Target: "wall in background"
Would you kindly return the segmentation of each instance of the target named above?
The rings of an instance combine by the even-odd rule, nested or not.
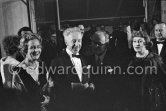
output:
[[[162,22],[166,22],[166,1],[162,0],[164,1],[161,1],[161,20]]]
[[[21,0],[13,1],[12,0],[8,2],[4,2],[0,4],[0,40],[1,46],[2,56],[6,56],[5,55],[2,44],[2,40],[3,40],[5,36],[10,35],[16,35],[19,29],[24,26],[29,26],[28,24],[28,20],[27,7]],[[34,17],[35,16],[31,16],[32,20]],[[33,20],[32,22],[34,23],[35,21]],[[34,28],[35,28],[34,24],[33,27]]]

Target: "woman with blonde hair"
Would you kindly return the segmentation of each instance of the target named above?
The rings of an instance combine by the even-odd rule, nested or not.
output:
[[[31,33],[29,34],[24,34],[22,37],[20,41],[20,45],[19,47],[21,52],[25,59],[18,65],[17,70],[18,74],[23,82],[25,88],[22,92],[22,96],[21,98],[26,105],[25,110],[30,111],[35,111],[46,110],[46,107],[45,107],[49,102],[50,98],[48,95],[47,88],[48,90],[51,86],[50,82],[48,81],[48,77],[47,72],[43,69],[45,69],[44,64],[41,60],[40,62],[40,57],[42,49],[42,40],[40,36],[36,34]]]

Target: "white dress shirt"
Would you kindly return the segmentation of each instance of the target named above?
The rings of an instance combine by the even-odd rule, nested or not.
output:
[[[158,52],[159,56],[160,55],[163,45],[164,44],[157,44]]]
[[[72,57],[72,53],[73,54],[70,50],[66,48],[66,51],[70,57],[71,60],[74,67],[75,68],[79,78],[80,82],[82,82],[82,66],[80,58]],[[79,53],[75,54],[78,55],[79,55]],[[73,73],[74,73],[74,72],[73,71]]]

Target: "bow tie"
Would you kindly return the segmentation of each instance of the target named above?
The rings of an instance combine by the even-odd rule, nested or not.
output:
[[[165,42],[156,41],[157,44],[163,44]]]
[[[72,57],[80,58],[80,55],[78,55],[72,54]]]

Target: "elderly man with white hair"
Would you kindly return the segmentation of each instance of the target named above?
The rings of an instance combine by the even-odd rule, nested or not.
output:
[[[81,111],[86,107],[84,107],[89,101],[88,96],[93,89],[94,89],[94,85],[90,82],[90,66],[86,64],[86,63],[83,57],[79,53],[80,50],[82,45],[82,40],[83,34],[80,28],[78,27],[73,27],[75,28],[70,28],[66,29],[63,33],[66,46],[66,49],[61,52],[52,62],[51,68],[53,68],[53,70],[51,73],[52,77],[53,75],[53,80],[55,83],[55,96],[56,94],[55,100],[55,104],[56,110],[70,111],[76,111],[81,110]]]

